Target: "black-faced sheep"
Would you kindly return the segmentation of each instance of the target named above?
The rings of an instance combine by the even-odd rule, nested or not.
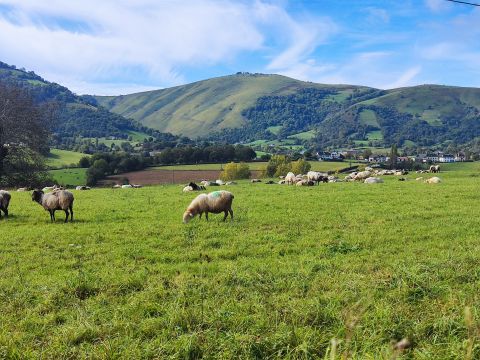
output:
[[[6,218],[8,218],[8,209],[11,197],[10,193],[6,191],[2,190],[0,190],[0,218],[1,216],[2,210]]]
[[[208,221],[208,212],[217,214],[223,212],[224,216],[223,221],[225,221],[229,213],[232,220],[233,218],[233,211],[231,207],[234,198],[233,194],[224,190],[219,191],[215,191],[208,194],[200,194],[190,203],[183,215],[183,222],[187,223],[198,214],[201,219],[202,214],[205,213],[206,220]]]
[[[187,185],[185,186],[190,186],[192,189],[192,191],[198,191],[205,190],[205,187],[202,185],[198,185],[194,182],[191,182]]]
[[[440,165],[431,165],[429,169],[430,173],[439,173],[440,171]]]
[[[74,197],[72,193],[68,191],[64,190],[59,190],[49,193],[45,194],[42,190],[34,190],[32,194],[32,200],[40,204],[44,209],[50,213],[50,218],[53,223],[55,220],[55,210],[62,210],[66,213],[65,223],[68,222],[68,218],[70,214],[70,222],[74,221],[73,220],[73,207]]]

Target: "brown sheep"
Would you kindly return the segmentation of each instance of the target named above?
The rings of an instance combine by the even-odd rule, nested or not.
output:
[[[74,221],[73,220],[73,207],[74,197],[72,193],[68,191],[64,190],[59,190],[49,193],[45,194],[42,190],[34,190],[32,194],[32,200],[40,204],[44,209],[50,213],[50,218],[53,223],[55,220],[55,210],[62,210],[66,213],[65,223],[68,222],[68,218],[70,214],[70,222]]]

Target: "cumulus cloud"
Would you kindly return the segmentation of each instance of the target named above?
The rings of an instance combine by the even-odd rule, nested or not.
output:
[[[241,52],[258,50],[264,46],[265,37],[260,30],[261,17],[247,4],[230,1],[203,0],[186,2],[162,2],[150,0],[128,1],[68,1],[52,0],[47,3],[32,0],[18,1],[0,0],[0,33],[9,35],[0,37],[0,48],[6,52],[1,55],[3,60],[35,70],[60,82],[64,80],[78,82],[108,80],[112,73],[132,78],[137,74],[147,74],[152,84],[173,85],[183,82],[182,72],[176,70],[184,66],[206,66],[228,61]],[[288,26],[294,26],[295,22],[286,15],[281,21],[288,21]],[[276,11],[276,6],[270,5],[271,9]],[[77,80],[71,77],[77,73]]]

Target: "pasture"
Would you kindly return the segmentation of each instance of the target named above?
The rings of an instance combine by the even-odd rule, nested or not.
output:
[[[1,221],[0,294],[0,358],[36,359],[63,358],[196,359],[200,358],[285,359],[454,359],[479,358],[480,280],[480,222],[479,163],[445,166],[449,170],[440,174],[443,184],[429,185],[414,181],[417,174],[408,175],[409,181],[399,182],[397,176],[385,177],[385,184],[335,183],[304,187],[241,183],[227,188],[234,193],[235,221],[223,223],[220,215],[211,216],[210,222],[195,219],[186,226],[181,221],[183,212],[196,193],[182,193],[179,185],[156,186],[139,189],[100,189],[75,193],[75,223],[62,224],[63,213],[57,213],[57,223],[51,224],[47,213],[25,193],[12,192],[11,218]],[[392,344],[406,337],[412,346],[403,353],[394,352]]]

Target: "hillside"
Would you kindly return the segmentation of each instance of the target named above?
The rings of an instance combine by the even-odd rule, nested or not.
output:
[[[346,96],[358,87],[323,85],[305,82],[278,75],[239,73],[234,75],[215,78],[166,89],[114,97],[104,96],[95,97],[99,104],[114,112],[138,121],[145,125],[159,130],[192,137],[205,136],[209,135],[212,131],[245,126],[248,120],[241,114],[246,110],[254,106],[261,96],[286,96],[297,93],[300,89],[327,89]]]
[[[127,138],[129,132],[133,131],[144,130],[140,125],[120,115],[113,113],[102,107],[97,105],[96,100],[90,96],[78,96],[65,87],[55,83],[49,82],[33,72],[11,66],[4,63],[0,62],[0,81],[6,83],[21,87],[29,91],[36,102],[40,104],[50,103],[54,103],[59,115],[58,120],[53,126],[53,131],[57,136],[53,137],[58,141],[70,137],[100,137],[113,136],[119,138]]]
[[[433,85],[426,85],[388,90],[382,90],[350,85],[328,85],[305,82],[278,75],[239,73],[234,75],[205,80],[182,86],[160,90],[114,97],[96,97],[98,103],[112,111],[140,122],[146,126],[192,137],[201,137],[231,142],[237,142],[294,137],[300,133],[316,131],[317,135],[313,140],[316,144],[328,146],[360,143],[391,144],[429,145],[448,142],[465,143],[480,135],[480,89]]]

